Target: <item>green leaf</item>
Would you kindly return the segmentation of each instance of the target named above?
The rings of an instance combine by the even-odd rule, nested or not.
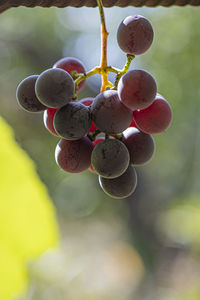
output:
[[[1,284],[0,291],[0,299],[7,300],[15,299],[16,295],[26,291],[28,284],[28,278],[26,270],[27,261],[36,258],[46,250],[57,245],[58,239],[58,230],[53,206],[49,197],[45,186],[40,180],[36,172],[34,164],[27,155],[14,140],[13,133],[10,127],[6,124],[4,120],[0,118],[0,138],[1,142],[0,151],[0,280]]]

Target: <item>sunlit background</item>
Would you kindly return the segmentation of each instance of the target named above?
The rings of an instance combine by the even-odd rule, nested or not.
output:
[[[138,185],[134,195],[124,200],[117,200],[107,197],[101,190],[96,176],[89,171],[79,174],[69,174],[59,169],[55,162],[54,153],[58,138],[51,136],[43,126],[42,114],[30,114],[23,111],[16,103],[15,93],[17,84],[27,76],[40,73],[54,64],[59,59],[65,56],[72,56],[80,59],[88,70],[99,64],[100,56],[100,22],[97,8],[68,8],[64,9],[46,8],[14,8],[0,15],[0,109],[1,113],[0,134],[1,139],[0,156],[0,290],[1,300],[156,300],[200,300],[200,116],[200,12],[198,8],[187,7],[182,8],[115,8],[105,9],[108,31],[110,32],[108,46],[108,59],[110,65],[120,68],[124,65],[126,58],[117,45],[116,34],[119,23],[127,16],[135,13],[144,15],[151,21],[155,34],[153,45],[146,53],[136,58],[132,63],[131,68],[142,68],[150,72],[156,79],[159,93],[167,99],[173,110],[173,121],[171,127],[165,132],[155,136],[156,152],[150,163],[137,169],[138,177]],[[100,79],[98,75],[87,80],[87,85],[79,95],[79,99],[99,94]],[[12,130],[17,143],[13,142]]]

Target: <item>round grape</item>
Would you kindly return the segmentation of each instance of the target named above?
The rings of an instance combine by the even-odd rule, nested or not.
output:
[[[94,98],[89,97],[87,98],[82,99],[78,102],[84,104],[86,106],[91,106],[94,100]],[[93,122],[92,121],[91,126],[88,132],[93,132],[97,130],[97,129]]]
[[[126,129],[130,124],[133,118],[133,112],[125,106],[123,104],[119,99],[117,91],[113,90],[106,90],[98,95],[93,102],[91,108],[92,119],[96,127],[101,131],[110,134],[115,134],[120,133]]]
[[[94,146],[94,147],[102,141],[106,140],[103,138],[100,138],[96,139],[96,140],[92,142]],[[96,172],[93,167],[91,163],[89,170],[90,168],[90,172],[91,170],[93,173],[97,173]]]
[[[89,109],[84,105],[80,103],[76,102],[71,102],[66,105],[60,108],[56,113],[54,119],[54,127],[56,131],[59,135],[60,136],[65,139],[72,140],[80,139],[82,137],[87,133],[90,128],[91,124],[91,117]]]
[[[85,71],[86,73],[85,68],[81,61],[76,58],[70,57],[66,57],[59,60],[54,64],[53,68],[58,68],[62,69],[66,71],[71,75],[74,80],[76,79],[76,76],[72,76],[74,75],[69,73],[74,72],[75,72],[79,74],[83,73],[84,75]],[[85,79],[78,84],[77,92],[82,90],[85,84],[86,80]]]
[[[151,134],[157,134],[162,132],[168,128],[171,122],[172,118],[172,111],[170,106],[166,100],[160,95],[157,95],[154,102],[147,108],[142,110],[137,111],[134,111],[134,119],[139,129],[146,133]]]
[[[125,172],[120,176],[116,178],[112,179],[104,178],[100,176],[99,177],[99,182],[101,187],[106,194],[113,198],[120,199],[121,199],[125,198],[129,196],[134,192],[137,185],[137,175],[135,169],[131,166],[129,166]]]
[[[129,164],[130,159],[128,150],[124,144],[118,140],[114,139],[107,139],[97,144],[93,151],[91,159],[92,165],[97,174],[101,175],[102,177],[109,178],[114,178],[120,176],[127,168]]]
[[[56,113],[58,109],[54,108],[49,108],[45,110],[43,116],[43,121],[46,129],[52,134],[56,136],[58,136],[57,132],[56,132],[53,124],[55,113]]]
[[[142,54],[148,50],[152,43],[153,39],[153,29],[150,22],[144,17],[140,15],[133,15],[125,18],[121,23],[118,28],[117,37],[118,44],[122,51],[123,51],[128,54],[134,55],[138,55]]]
[[[84,137],[80,139],[75,141],[71,141],[62,139],[59,142],[56,147],[55,154],[55,158],[58,165],[65,171],[72,173],[78,173],[88,169],[91,163],[91,154],[94,147],[94,146],[88,137]]]
[[[154,153],[155,149],[155,145],[153,137],[150,135],[142,132],[136,128],[132,127],[133,128],[127,128],[123,133],[122,137],[122,141],[126,146],[129,151],[130,159],[130,164],[137,165],[145,164],[147,162],[151,159]]]
[[[20,83],[17,88],[16,93],[16,97],[19,105],[25,110],[29,112],[40,112],[45,110],[46,108],[38,99],[35,93],[35,83],[38,77],[38,75],[33,75],[26,78],[22,81]]]
[[[58,108],[66,104],[70,101],[72,100],[74,94],[75,88],[74,82],[72,78],[67,72],[63,70],[58,68],[53,68],[55,69],[49,69],[40,74],[36,82],[35,89],[36,94],[41,103],[42,103],[47,106],[53,108]]]
[[[143,109],[147,107],[154,101],[156,94],[157,90],[157,86],[155,81],[151,74],[146,71],[142,70],[132,70],[130,71],[129,71],[120,78],[118,85],[118,89],[119,97],[123,104],[132,110],[139,109]]]

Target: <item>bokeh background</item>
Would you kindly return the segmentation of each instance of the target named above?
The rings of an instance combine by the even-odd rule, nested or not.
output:
[[[127,58],[117,46],[116,35],[117,28],[122,19],[131,14],[142,14],[151,21],[155,34],[153,45],[146,53],[136,58],[132,63],[131,68],[143,68],[150,72],[156,79],[159,91],[169,102],[173,110],[173,121],[170,128],[165,132],[155,136],[156,152],[150,163],[137,169],[138,177],[138,185],[134,194],[127,199],[119,201],[108,197],[101,191],[96,176],[88,171],[81,174],[69,174],[59,169],[55,162],[54,153],[58,139],[47,132],[43,125],[42,114],[28,114],[18,107],[15,97],[16,86],[24,78],[33,74],[39,74],[64,56],[72,56],[80,59],[88,70],[100,63],[100,22],[97,8],[68,8],[64,9],[48,8],[14,8],[0,15],[0,96],[1,126],[0,166],[1,170],[0,193],[0,282],[0,294],[3,300],[133,300],[200,300],[200,133],[200,9],[187,6],[183,8],[174,7],[168,8],[115,8],[105,9],[108,31],[110,32],[108,44],[108,64],[122,68]],[[98,94],[100,86],[100,79],[98,75],[87,80],[87,85],[79,95],[79,99]],[[23,246],[20,251],[17,247],[19,232]],[[34,185],[33,190],[43,190],[35,194],[27,183],[31,181]],[[11,161],[20,155],[22,160],[16,165]],[[15,256],[19,252],[26,248],[26,254]],[[5,245],[9,240],[10,257]],[[7,144],[4,134],[8,131],[9,139]],[[24,170],[31,164],[31,174]],[[23,223],[19,229],[14,230],[22,219]],[[4,157],[9,152],[11,157]],[[19,275],[21,268],[23,275]]]

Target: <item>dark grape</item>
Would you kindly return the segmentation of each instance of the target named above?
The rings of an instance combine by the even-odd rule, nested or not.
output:
[[[102,141],[106,139],[103,138],[100,138],[96,139],[96,140],[92,142],[94,146],[94,147]],[[96,172],[93,167],[91,163],[89,170],[90,168],[90,172],[91,170],[93,173],[97,173]]]
[[[125,18],[121,23],[118,28],[117,37],[118,44],[119,46],[125,53],[133,55],[138,55],[142,54],[148,50],[152,43],[153,39],[153,29],[150,22],[144,17],[140,15],[133,15]]]
[[[45,110],[43,116],[43,121],[46,128],[50,133],[56,136],[58,136],[57,132],[56,132],[53,124],[55,113],[56,113],[58,109],[54,108],[49,108]]]
[[[157,86],[155,81],[151,74],[146,71],[142,70],[131,70],[122,76],[118,84],[118,89],[119,97],[123,104],[132,110],[139,109],[143,109],[147,107],[154,101],[156,94],[157,90]]]
[[[76,58],[70,57],[66,57],[59,60],[54,64],[53,68],[58,68],[62,69],[66,71],[70,74],[71,72],[75,72],[79,74],[87,72],[85,70],[85,68],[81,61]],[[85,79],[78,84],[77,92],[82,90],[85,84],[86,80]],[[76,79],[76,75],[74,78],[72,73],[71,75],[74,80]]]
[[[155,149],[155,145],[153,137],[150,135],[142,132],[138,129],[133,127],[131,128],[127,128],[123,133],[122,137],[122,141],[126,146],[129,151],[130,159],[130,164],[136,165],[140,165],[145,163],[149,161],[153,155]]]
[[[42,104],[38,99],[35,93],[35,83],[38,77],[38,75],[33,75],[26,78],[22,81],[20,83],[17,88],[16,93],[16,97],[19,104],[23,109],[29,112],[39,112],[44,111],[47,107]]]
[[[120,141],[115,139],[107,139],[97,144],[92,153],[91,161],[92,165],[95,170],[97,174],[101,175],[103,177],[110,178],[114,178],[120,176],[127,168],[129,164],[130,159],[128,150],[124,144]]]
[[[91,117],[89,109],[84,105],[80,103],[76,102],[71,102],[66,105],[60,108],[56,113],[54,119],[54,127],[56,131],[59,135],[60,136],[65,139],[72,140],[80,139],[82,137],[87,133],[90,128],[91,124]]]
[[[78,102],[81,103],[87,106],[91,106],[94,100],[94,98],[89,97],[87,98],[82,99]],[[88,132],[93,132],[97,130],[97,129],[93,122],[92,121],[91,126]]]
[[[36,94],[41,103],[49,107],[56,108],[58,108],[66,104],[70,101],[72,100],[74,94],[75,88],[74,82],[72,78],[67,72],[63,70],[58,68],[53,68],[55,69],[49,69],[40,74],[36,82],[35,89]]]
[[[142,110],[137,111],[134,111],[134,119],[139,129],[146,133],[151,134],[156,134],[160,133],[168,128],[171,122],[172,118],[172,111],[170,106],[166,100],[160,95],[157,95],[154,102],[147,108]]]
[[[64,170],[71,173],[78,173],[88,169],[91,163],[91,154],[94,147],[94,146],[88,137],[84,137],[80,139],[75,141],[71,141],[62,139],[59,142],[56,147],[55,154],[55,158],[58,165]]]
[[[115,134],[120,133],[126,129],[130,124],[132,120],[133,116],[133,112],[125,106],[123,104],[120,100],[117,91],[113,90],[108,90],[99,94],[95,99],[92,104],[91,109],[92,119],[96,127],[101,131],[110,134]]]
[[[104,178],[100,176],[99,177],[99,182],[101,187],[106,194],[113,198],[120,199],[126,198],[127,197],[131,195],[135,190],[137,183],[137,175],[135,169],[131,166],[129,166],[125,172],[120,176],[116,178],[112,179]]]

